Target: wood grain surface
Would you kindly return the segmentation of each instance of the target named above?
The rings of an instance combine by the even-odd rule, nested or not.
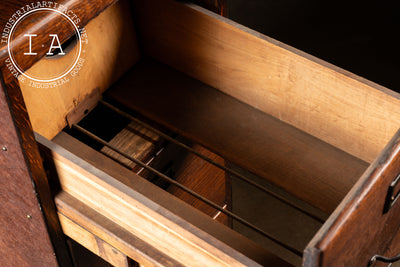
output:
[[[374,253],[371,257],[375,255],[382,255],[386,257],[394,257],[400,254],[400,231],[398,231],[393,235],[393,239],[392,239],[390,244],[383,254]],[[377,262],[371,267],[387,267],[388,265],[389,264],[381,262]],[[400,261],[398,261],[391,266],[392,267],[398,267],[400,263]]]
[[[190,153],[181,153],[183,158],[169,159],[171,161],[178,161],[173,165],[177,165],[176,169],[172,178],[181,184],[191,189],[222,207],[226,204],[226,185],[225,172],[209,163]],[[132,122],[108,142],[120,151],[129,155],[134,158],[146,163],[152,156],[156,154],[157,142],[160,142],[160,136],[138,124],[134,122]],[[216,216],[218,211],[192,196],[181,189],[171,184],[168,190],[170,193],[212,217]],[[105,146],[101,150],[101,152],[120,163],[130,168],[136,173],[142,168],[124,156]],[[193,148],[198,152],[223,165],[225,160],[208,150],[196,144]],[[220,214],[217,218],[217,220],[226,224],[228,223],[228,217],[224,214]],[[156,158],[170,157],[169,153],[166,154],[162,152]],[[150,165],[160,171],[159,166]],[[140,175],[143,177],[149,177],[146,175]],[[158,161],[154,156],[155,161]]]
[[[132,122],[127,126],[112,139],[109,143],[120,151],[127,154],[132,157],[145,162],[149,159],[150,155],[155,153],[156,145],[160,140],[160,136],[151,131],[144,127],[134,122]],[[106,146],[101,149],[101,152],[128,167],[132,169],[139,167],[132,161]]]
[[[63,215],[59,215],[59,217],[64,233],[74,240],[86,249],[90,251],[107,262],[116,267],[130,267],[129,262],[129,258],[118,250],[106,242],[91,233],[84,228],[77,224],[73,221]],[[80,264],[79,262],[75,256],[75,260]]]
[[[50,190],[37,147],[20,92],[16,84],[9,81],[7,90],[0,74],[0,188],[0,253],[1,265],[6,266],[59,266],[73,266],[71,261],[58,220]]]
[[[79,201],[68,194],[64,192],[60,192],[56,197],[56,202],[64,233],[112,264],[119,266],[123,266],[126,260],[126,255],[145,266],[182,266],[167,255],[152,247],[116,224]],[[108,250],[101,249],[108,246]]]
[[[312,136],[274,118],[221,92],[154,60],[146,60],[139,63],[125,76],[108,91],[107,95],[127,107],[144,115],[215,152],[225,158],[251,171],[283,188],[287,191],[326,212],[332,212],[366,169],[368,164]]]
[[[398,94],[288,46],[199,7],[170,0],[156,0],[142,1],[134,1],[136,23],[143,52],[262,111],[290,124],[367,162],[372,162],[382,150],[399,127],[400,113],[400,98]]]
[[[52,196],[33,134],[27,111],[19,85],[5,61],[8,56],[7,43],[1,41],[0,48],[1,71],[5,82],[1,84],[2,104],[0,119],[2,123],[0,136],[4,145],[9,147],[6,154],[2,154],[2,177],[1,195],[4,199],[2,209],[2,224],[0,258],[3,266],[68,266],[73,266],[57,216]],[[60,27],[60,19],[49,12],[47,16],[37,17],[30,23],[23,24],[10,45],[21,63],[20,67],[25,71],[29,68],[48,51],[40,47],[48,33],[56,31],[62,43],[74,34],[66,27]],[[96,16],[114,1],[86,1],[86,2],[66,0],[56,2],[73,10],[80,18],[80,26],[84,26],[91,19]],[[23,6],[33,1],[0,1],[0,24],[5,27],[11,16]],[[22,35],[33,29],[42,35],[32,49],[39,54],[28,58],[22,58],[23,52],[27,50],[29,44]]]
[[[304,266],[366,266],[372,255],[379,254],[383,254],[399,227],[400,203],[396,203],[387,213],[383,213],[388,187],[400,172],[400,132],[398,132],[388,144],[381,154],[368,169],[313,239],[305,250],[305,257]]]
[[[74,34],[69,27],[62,26],[62,16],[54,16],[54,12],[49,12],[45,15],[32,15],[32,20],[27,21],[15,32],[13,40],[10,45],[14,51],[18,51],[15,56],[16,59],[20,64],[21,69],[25,71],[28,69],[48,52],[47,48],[42,47],[41,45],[48,42],[48,35],[57,32],[61,44],[68,39]],[[79,19],[78,27],[83,28],[89,21],[95,17],[105,9],[117,0],[107,0],[103,1],[91,0],[82,2],[78,0],[62,0],[56,2],[61,9],[66,8],[76,14]],[[21,8],[24,8],[32,2],[27,0],[6,0],[0,2],[0,23],[5,26],[15,12],[19,11],[22,14]],[[29,51],[29,45],[24,34],[33,30],[38,34],[36,41],[32,43],[32,51],[37,51],[37,55],[28,57],[24,56],[24,51]],[[8,56],[7,43],[1,41],[0,46],[0,58],[2,62]],[[40,1],[40,7],[44,7]]]
[[[191,255],[192,244],[187,248],[179,247],[177,243],[171,241],[170,234],[159,236],[156,230],[157,225],[161,224],[163,229],[170,229],[173,234],[185,235],[190,233],[198,237],[188,240],[194,241],[200,238],[204,243],[206,251],[208,246],[212,246],[211,254],[218,254],[218,261],[224,261],[225,257],[220,254],[233,258],[235,262],[240,262],[245,265],[252,266],[257,262],[262,265],[275,264],[279,266],[290,266],[269,252],[220,223],[216,222],[194,208],[133,173],[112,160],[88,147],[65,133],[61,133],[54,140],[58,145],[42,140],[45,145],[56,154],[74,158],[72,165],[79,162],[89,165],[83,167],[86,171],[78,171],[78,176],[67,174],[76,167],[64,169],[66,172],[59,172],[65,179],[65,188],[73,189],[67,191],[96,211],[112,220],[131,233],[132,227],[138,227],[142,229],[136,236],[151,245],[155,242],[158,249],[178,261]],[[99,178],[114,181],[110,188],[110,193],[115,192],[121,197],[125,195],[120,187],[122,183],[128,187],[122,187],[132,193],[132,197],[137,198],[137,202],[127,203],[130,208],[139,212],[138,216],[145,216],[143,220],[129,219],[129,225],[119,223],[119,220],[110,217],[108,211],[114,210],[118,213],[125,213],[123,206],[116,204],[110,210],[102,204],[102,208],[94,207],[92,201],[85,198],[100,197],[98,193],[89,193],[91,186],[83,187],[73,181],[77,178],[86,176],[87,172],[95,171]],[[69,186],[83,189],[87,193],[82,194]],[[188,255],[175,255],[175,248]],[[192,265],[196,258],[192,258],[185,264]],[[98,204],[103,203],[103,200],[98,199]],[[113,198],[107,198],[106,203]],[[154,210],[147,213],[147,209]],[[65,149],[71,152],[66,153]],[[174,250],[170,247],[174,245]],[[203,255],[204,250],[199,256]]]
[[[207,162],[193,154],[188,154],[184,159],[178,171],[175,175],[175,180],[181,184],[198,193],[204,197],[212,201],[221,207],[228,207],[227,196],[228,189],[226,187],[226,179],[225,171]],[[208,215],[212,218],[218,214],[218,210],[213,208],[181,189],[173,185],[167,191]],[[224,165],[224,159],[204,148],[198,145],[194,145],[193,147],[196,151],[218,163]],[[216,220],[227,225],[228,223],[228,216],[222,213],[220,213],[216,218]]]
[[[88,39],[88,44],[84,46],[85,53],[80,57],[85,60],[83,66],[75,77],[69,77],[69,82],[52,88],[38,88],[32,87],[28,81],[20,84],[33,128],[37,132],[50,140],[55,136],[67,125],[65,117],[73,110],[93,92],[97,90],[103,92],[137,61],[139,57],[139,52],[136,40],[134,28],[128,1],[121,1],[108,8],[85,27]],[[72,51],[60,58],[44,58],[31,67],[26,73],[30,75],[37,73],[45,73],[49,72],[53,69],[61,70],[65,69],[74,57],[74,53],[79,47],[75,46]]]

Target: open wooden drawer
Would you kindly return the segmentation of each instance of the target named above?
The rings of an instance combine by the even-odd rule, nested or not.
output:
[[[58,180],[60,187],[56,200],[60,221],[66,234],[115,265],[127,264],[127,256],[144,265],[191,266],[283,266],[287,265],[322,266],[366,266],[374,254],[384,255],[400,225],[399,186],[396,182],[400,173],[399,138],[400,100],[398,94],[328,64],[194,5],[168,0],[137,1],[116,3],[87,24],[88,46],[87,64],[74,80],[51,91],[20,84],[33,128],[47,168]],[[192,188],[208,195],[206,199],[183,187],[194,183],[183,184],[163,174],[157,174],[169,183],[163,189],[121,165],[101,148],[96,150],[62,130],[68,122],[103,146],[110,146],[110,142],[103,140],[81,128],[87,118],[78,123],[100,100],[99,91],[104,95],[99,105],[126,118],[138,117],[155,128],[157,135],[173,143],[172,136],[197,153],[197,149],[216,157],[208,161],[215,169],[203,173],[194,166],[188,178],[201,186]],[[255,215],[271,213],[271,217],[278,218],[258,199],[259,191],[264,191],[271,206],[278,200],[291,209],[290,214],[282,219],[282,226],[290,229],[274,230]],[[46,71],[58,59],[43,59],[26,72]],[[222,168],[224,199],[220,197],[213,177],[220,174]],[[205,208],[178,191],[185,190],[206,203]],[[249,208],[241,208],[243,196],[255,196]],[[283,231],[301,240],[300,245],[280,236]],[[226,214],[221,223],[212,219],[214,212]],[[312,224],[311,230],[300,237],[295,236],[296,229],[300,232]],[[254,191],[244,191],[243,181],[255,187]],[[253,233],[241,230],[243,225],[249,226]],[[112,128],[99,119],[103,128]],[[113,37],[104,39],[104,35],[110,33]],[[172,183],[179,190],[170,190]]]

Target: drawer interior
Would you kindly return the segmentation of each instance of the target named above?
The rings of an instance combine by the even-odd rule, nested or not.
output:
[[[78,77],[78,82],[66,84],[53,92],[41,92],[39,99],[35,91],[22,86],[25,100],[35,131],[97,168],[105,172],[132,189],[173,199],[155,201],[201,229],[221,239],[233,234],[230,228],[256,242],[248,247],[263,247],[294,265],[301,265],[303,249],[369,166],[397,129],[396,120],[400,117],[398,97],[378,86],[369,87],[369,83],[331,66],[210,13],[196,6],[172,1],[132,1],[129,9],[125,0],[112,7],[114,11],[106,11],[88,25],[88,36],[92,32],[101,37],[102,29],[93,25],[105,23],[102,17],[107,12],[113,17],[124,15],[120,25],[127,42],[122,39],[120,45],[105,43],[104,56],[113,49],[120,52],[105,58],[104,66],[89,62],[85,73]],[[84,98],[96,91],[102,92],[102,98],[91,112],[85,106]],[[80,112],[83,119],[74,121],[66,129],[66,117],[72,112]],[[60,183],[63,191],[76,190],[65,180]],[[223,240],[240,251],[235,242]],[[209,220],[219,221],[220,226],[212,226]],[[191,210],[196,207],[205,217]],[[55,98],[64,102],[61,109]],[[90,202],[86,196],[78,200]],[[96,72],[95,78],[86,78]]]
[[[153,59],[143,57],[131,70],[106,92],[98,107],[68,133],[106,155],[216,220],[252,238],[295,265],[300,265],[302,251],[328,216],[336,207],[368,166],[366,162],[264,113]],[[175,184],[151,171],[135,164],[132,158],[137,159],[175,180]],[[222,212],[205,201],[210,201],[240,217],[241,221]],[[56,143],[66,147],[65,132],[52,139]],[[271,216],[254,216],[267,213]]]

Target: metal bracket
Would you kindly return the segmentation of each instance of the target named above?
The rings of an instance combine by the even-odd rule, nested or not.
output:
[[[392,182],[389,187],[388,190],[384,207],[384,211],[383,212],[384,214],[388,212],[390,209],[400,197],[400,188],[399,188],[396,193],[396,188],[399,184],[400,186],[400,173]]]

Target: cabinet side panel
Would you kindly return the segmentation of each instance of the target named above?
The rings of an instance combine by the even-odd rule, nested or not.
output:
[[[11,83],[6,93],[4,83],[0,84],[0,204],[0,259],[2,266],[58,266],[59,262],[64,266],[71,266],[69,254],[63,239],[63,235],[55,212],[55,208],[47,181],[29,122],[22,97],[15,83]],[[58,262],[55,253],[57,251]]]

